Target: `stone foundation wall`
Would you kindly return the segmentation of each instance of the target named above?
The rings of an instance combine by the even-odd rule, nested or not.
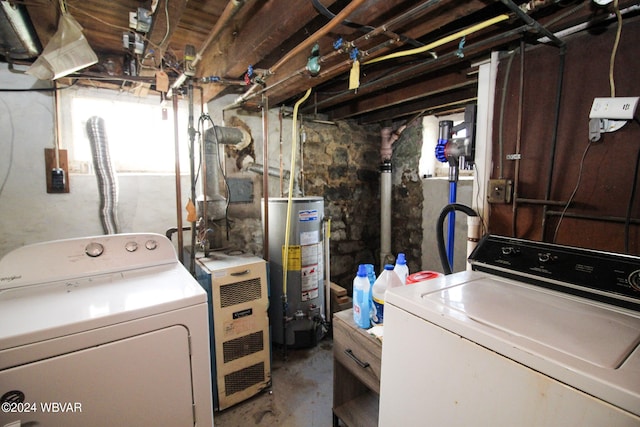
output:
[[[331,124],[304,121],[303,125],[306,133],[302,161],[304,178],[301,187],[304,196],[319,196],[324,198],[325,216],[331,218],[330,265],[330,277],[332,281],[347,289],[350,295],[358,264],[369,263],[374,265],[376,273],[380,272],[379,260],[380,244],[380,151],[381,139],[379,126],[363,126],[351,121],[342,121]],[[392,230],[392,250],[395,257],[399,251],[406,254],[410,271],[415,272],[421,270],[422,215],[423,193],[418,171],[422,134],[421,124],[406,129],[393,147]],[[262,177],[255,173],[234,169],[236,163],[233,152],[226,151],[227,165],[230,169],[229,176],[253,179],[254,199],[252,203],[231,204],[229,210],[232,227],[229,231],[229,246],[262,256],[262,234],[261,215]],[[290,148],[285,147],[284,151],[288,153]]]
[[[306,196],[322,196],[325,200],[325,215],[331,218],[331,233],[330,252],[331,258],[330,275],[332,281],[344,287],[351,293],[352,283],[360,263],[376,264],[380,241],[379,155],[380,135],[378,126],[361,126],[349,121],[342,121],[334,125],[311,123],[305,123],[307,138],[304,148],[304,191]]]
[[[422,249],[423,231],[422,227],[423,219],[423,184],[420,178],[418,169],[423,141],[421,120],[418,123],[407,128],[401,133],[401,137],[394,143],[392,161],[392,235],[391,246],[394,256],[401,252],[405,253],[410,273],[422,270]]]

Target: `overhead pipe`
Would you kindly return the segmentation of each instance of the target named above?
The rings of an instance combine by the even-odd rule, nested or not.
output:
[[[383,87],[388,83],[395,79],[414,75],[421,73],[425,66],[441,61],[453,59],[457,59],[458,57],[455,51],[423,62],[418,64],[381,78],[377,80],[361,84],[359,88],[359,93],[372,86],[379,85]],[[472,45],[469,45],[464,49],[469,50],[476,48],[480,48],[484,45],[490,44],[526,31],[528,26],[524,25],[517,28],[493,37],[488,38]],[[345,91],[344,93],[332,96],[316,103],[311,107],[315,108],[338,100],[346,94],[350,95],[353,91]],[[275,84],[270,87],[273,88]]]
[[[267,73],[270,75],[275,74],[278,70],[281,67],[293,57],[298,54],[308,49],[329,32],[342,23],[345,18],[356,10],[365,0],[352,0],[350,4],[341,11],[328,23],[290,51],[270,68]],[[230,109],[238,107],[244,102],[257,94],[256,92],[261,88],[260,84],[255,83],[247,92],[236,99],[234,103],[223,109]]]
[[[513,2],[513,0],[501,0],[501,2],[514,12],[518,17],[528,25],[532,26],[534,28],[540,33],[549,38],[552,43],[558,47],[565,47],[565,42],[559,38],[545,27],[532,18],[520,7]]]
[[[479,31],[492,25],[503,21],[509,19],[509,15],[503,14],[490,19],[457,32],[431,43],[418,48],[393,53],[383,56],[365,62],[365,65],[383,61],[389,59],[407,56],[426,52],[432,49]]]
[[[210,45],[220,34],[241,9],[245,6],[248,1],[246,0],[230,0],[219,19],[217,20],[215,25],[200,48],[191,64],[193,68],[197,65]],[[183,72],[174,82],[167,94],[168,97],[171,97],[172,90],[180,87],[186,80],[188,76]]]
[[[412,19],[418,14],[422,12],[428,7],[438,4],[441,0],[430,0],[419,5],[388,22],[361,36],[353,41],[347,44],[351,47],[357,47],[359,44],[367,41],[374,36],[382,34],[390,34],[389,28],[399,26]],[[257,91],[256,84],[245,94],[236,99],[234,103],[223,108],[224,110],[236,108],[243,102],[274,88],[284,83],[294,77],[303,73],[306,69],[306,65],[266,88]],[[361,53],[365,56],[376,51],[387,47],[392,44],[404,44],[402,38],[386,41]],[[319,74],[319,78],[338,70],[345,65],[354,62],[350,58],[344,61]],[[347,49],[337,49],[326,55],[320,57],[319,62],[323,63],[332,59],[336,56],[345,53]],[[340,15],[336,15],[334,20],[340,18]],[[273,68],[268,71],[274,71]],[[248,92],[253,91],[253,93]]]

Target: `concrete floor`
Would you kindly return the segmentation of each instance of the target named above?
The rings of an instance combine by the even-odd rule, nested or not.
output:
[[[274,347],[272,358],[272,388],[223,411],[214,413],[214,427],[274,426],[283,427],[328,427],[332,425],[333,376],[332,337],[326,337],[314,347],[307,349],[288,349],[287,360],[283,360],[282,349]]]

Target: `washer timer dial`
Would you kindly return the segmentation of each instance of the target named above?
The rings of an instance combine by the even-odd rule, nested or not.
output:
[[[640,270],[636,270],[629,275],[628,280],[628,281],[631,286],[635,291],[640,292]]]

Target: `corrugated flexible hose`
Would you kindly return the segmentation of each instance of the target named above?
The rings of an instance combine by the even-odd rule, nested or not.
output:
[[[100,216],[103,228],[105,234],[117,234],[119,231],[119,227],[117,215],[117,209],[118,193],[117,182],[111,162],[104,120],[100,117],[94,116],[88,120],[86,125],[91,147],[93,159],[93,164],[98,183],[100,198]]]

